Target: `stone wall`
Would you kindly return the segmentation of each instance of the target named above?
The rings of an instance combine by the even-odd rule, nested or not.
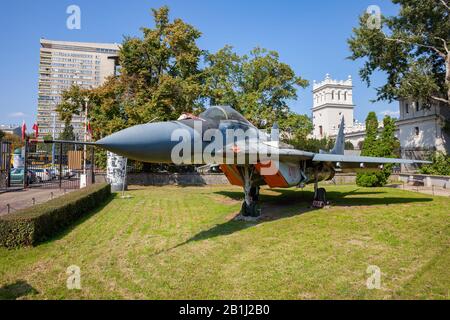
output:
[[[131,173],[127,175],[127,181],[129,185],[158,185],[156,186],[165,185],[228,185],[229,183],[226,177],[222,174],[205,174],[193,173],[181,174],[173,173],[175,174],[155,173]]]
[[[230,184],[226,177],[222,174],[210,174],[188,173],[183,174],[155,173],[129,173],[127,177],[127,183],[130,185],[136,185],[147,186],[154,185],[158,186],[165,185],[199,185],[197,186],[206,185],[228,185]],[[335,178],[331,181],[324,182],[330,184],[356,184],[356,174],[336,174]],[[398,175],[391,175],[390,182],[398,181]],[[98,177],[99,180],[103,178]],[[97,181],[97,175],[96,177],[96,183]]]
[[[408,184],[418,186],[433,187],[433,186],[442,188],[446,189],[450,188],[450,176],[435,176],[431,175],[413,174],[399,174],[399,181]]]
[[[357,174],[355,173],[348,173],[342,174],[337,173],[334,178],[333,180],[324,182],[327,184],[335,184],[339,185],[346,184],[356,184],[356,178]],[[399,178],[398,174],[391,174],[388,181],[389,183],[398,182]]]

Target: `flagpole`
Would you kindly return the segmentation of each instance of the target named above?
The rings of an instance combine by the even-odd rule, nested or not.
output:
[[[85,101],[85,113],[84,120],[85,124],[84,129],[84,142],[87,142],[87,126],[88,120],[87,122],[88,116],[88,98],[86,98]],[[85,143],[84,147],[84,151],[83,168],[83,173],[86,178],[86,163],[87,151],[87,147]]]
[[[53,118],[53,122],[52,135],[53,140],[55,140],[56,120],[56,113],[53,112],[52,114]],[[52,169],[54,169],[55,161],[55,143],[53,143],[52,146]]]

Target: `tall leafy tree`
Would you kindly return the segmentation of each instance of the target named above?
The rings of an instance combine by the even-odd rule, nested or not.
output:
[[[378,129],[379,123],[375,112],[369,112],[365,122],[366,124],[366,134],[363,145],[361,151],[361,156],[380,156],[377,140],[378,134]]]
[[[396,156],[396,152],[399,148],[398,140],[395,137],[396,128],[395,121],[396,120],[387,115],[383,120],[383,128],[380,134],[378,134],[378,121],[374,112],[370,112],[366,120],[366,135],[361,152],[361,155],[365,156],[384,157],[392,158]],[[386,184],[392,171],[392,165],[389,164],[384,166],[382,170],[371,173],[359,173],[357,176],[357,184],[366,187],[371,187],[382,186]]]
[[[77,85],[73,85],[67,90],[62,93],[62,97],[61,102],[56,108],[56,110],[59,114],[60,119],[64,121],[66,128],[71,122],[74,114],[79,115],[84,112],[87,105],[92,98],[92,94],[91,90],[83,88]]]
[[[256,125],[264,127],[270,127],[276,122],[288,122],[293,118],[288,106],[288,101],[297,99],[297,87],[306,87],[308,82],[295,74],[290,66],[280,61],[278,52],[258,48],[253,49],[249,55],[240,56],[233,51],[232,47],[226,46],[214,54],[208,54],[206,58],[207,66],[205,70],[205,96],[210,99],[210,104],[231,106],[240,112]]]
[[[202,107],[201,102],[202,85],[201,80],[202,73],[199,67],[202,51],[196,44],[201,35],[200,31],[180,19],[169,21],[169,10],[167,6],[152,10],[155,24],[155,28],[142,28],[143,38],[126,37],[122,45],[119,56],[119,60],[121,67],[121,83],[123,87],[123,103],[129,124],[145,123],[157,117],[161,120],[171,120],[179,116],[183,112],[193,112]]]
[[[389,17],[381,16],[380,28],[374,28],[371,22],[373,18],[367,14],[361,15],[359,27],[353,30],[353,35],[348,41],[352,54],[350,58],[354,60],[361,59],[366,60],[360,72],[361,77],[370,85],[373,73],[378,70],[387,73],[387,83],[377,89],[377,100],[392,100],[400,98],[419,99],[428,103],[442,103],[450,108],[450,5],[448,0],[391,0],[400,6],[400,11],[397,16]]]

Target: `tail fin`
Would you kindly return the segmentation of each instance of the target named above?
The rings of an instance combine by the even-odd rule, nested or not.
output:
[[[341,123],[339,129],[338,135],[336,137],[335,145],[333,149],[330,152],[330,154],[344,155],[345,145],[345,139],[344,130],[345,124],[344,117],[342,117]]]

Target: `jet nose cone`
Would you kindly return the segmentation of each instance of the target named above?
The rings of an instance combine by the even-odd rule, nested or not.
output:
[[[179,124],[175,122],[160,122],[135,126],[115,133],[98,141],[97,144],[106,149],[112,152],[126,157],[130,159],[146,162],[167,163],[171,162],[171,152],[173,147],[177,142],[171,140],[171,136],[173,131],[180,128]]]

